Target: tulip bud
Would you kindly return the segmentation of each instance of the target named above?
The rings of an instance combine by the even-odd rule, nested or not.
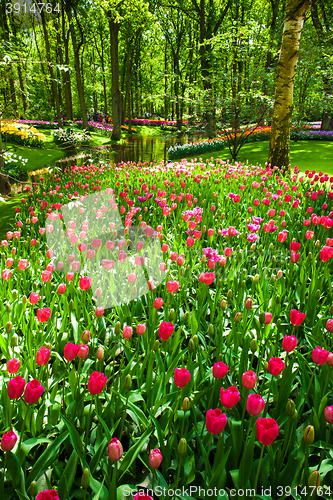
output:
[[[273,285],[275,283],[276,279],[275,275],[273,274],[272,273],[270,280],[270,284]]]
[[[311,253],[310,251],[307,257],[309,261],[312,261],[313,257],[312,251]]]
[[[315,435],[314,431],[314,427],[312,425],[308,425],[305,430],[303,435],[304,441],[307,443],[305,444],[311,445],[314,441]]]
[[[12,347],[16,347],[18,344],[18,337],[15,333],[12,337],[10,342],[11,346]]]
[[[69,306],[69,311],[73,311],[74,309],[74,303],[72,299],[69,301],[68,308]]]
[[[264,324],[265,320],[265,312],[261,312],[259,315],[259,322],[262,324]]]
[[[35,282],[33,282],[32,287],[34,292],[36,292],[38,287],[37,288],[37,283]]]
[[[251,352],[254,353],[256,352],[258,347],[257,342],[255,339],[252,339],[250,345]]]
[[[280,269],[277,273],[277,279],[281,279],[283,275],[283,271],[281,270]]]
[[[8,321],[6,325],[6,331],[7,333],[11,333],[12,329],[12,322],[10,321]]]
[[[242,317],[241,312],[237,312],[234,318],[235,323],[237,323],[241,321]]]
[[[221,216],[221,220],[224,220],[225,218],[225,213],[222,213]]]
[[[279,317],[278,320],[277,319],[276,324],[277,328],[280,328],[281,324],[281,320]]]
[[[131,390],[132,386],[132,380],[130,374],[128,374],[125,379],[125,388],[129,391]]]
[[[189,313],[190,312],[186,311],[183,316],[183,322],[187,322],[189,317]]]
[[[319,248],[320,244],[320,240],[317,240],[315,243],[315,247],[318,248]]]
[[[32,481],[29,488],[29,493],[34,499],[37,496],[39,488],[38,489],[38,485],[36,481]]]
[[[264,364],[264,371],[268,371],[268,363],[267,360]]]
[[[18,294],[17,290],[13,289],[15,290],[12,290],[12,294],[14,301],[16,299]]]
[[[6,304],[6,312],[10,313],[11,311],[11,305],[10,304]]]
[[[199,339],[197,335],[194,335],[192,338],[193,341],[195,346],[197,347],[198,345]]]
[[[293,421],[297,420],[298,412],[295,408],[295,411],[292,417],[292,420],[295,420]]]
[[[245,303],[245,309],[247,310],[251,310],[252,308],[253,302],[251,298],[248,298]]]
[[[333,316],[333,305],[331,305],[329,311],[329,315],[332,316]]]
[[[277,295],[275,299],[276,304],[280,304],[280,298],[281,300],[280,295]]]
[[[169,311],[168,320],[169,322],[173,322],[175,318],[175,311],[176,310],[172,309]]]
[[[193,340],[194,339],[190,339],[188,345],[188,350],[191,355],[195,350],[195,346]]]
[[[310,475],[308,481],[308,485],[309,487],[314,486],[316,487],[316,491],[318,489],[321,483],[320,474],[318,470],[314,470]]]
[[[221,304],[221,306],[222,310],[226,310],[227,308],[227,303],[225,299],[222,299]]]
[[[81,482],[82,487],[86,490],[89,487],[90,483],[90,472],[88,468],[85,468],[83,472]]]
[[[102,361],[104,358],[104,351],[102,347],[100,346],[97,351],[96,357],[98,361]]]
[[[24,294],[22,298],[22,303],[25,304],[26,304],[27,300],[27,298]]]
[[[211,323],[208,328],[208,332],[209,336],[213,336],[214,334],[214,327]]]
[[[178,445],[178,453],[180,456],[184,456],[186,454],[187,446],[187,442],[185,438],[181,438]]]
[[[321,294],[320,290],[317,290],[315,296],[316,300],[319,300]]]
[[[296,409],[294,401],[291,399],[289,399],[285,408],[285,411],[288,417],[293,417],[295,410]]]
[[[227,299],[230,300],[232,299],[232,296],[233,294],[231,289],[230,288],[227,294]]]
[[[183,401],[182,407],[184,412],[188,411],[190,406],[190,402],[188,397],[185,397]]]
[[[257,285],[259,282],[259,274],[256,274],[253,279],[253,284]]]
[[[154,352],[157,352],[159,348],[159,341],[157,340],[155,340],[153,348]]]
[[[115,326],[115,335],[119,335],[121,327],[121,325],[119,321],[118,321]]]

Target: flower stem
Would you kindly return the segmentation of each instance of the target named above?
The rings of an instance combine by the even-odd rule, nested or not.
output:
[[[208,467],[209,459],[210,450],[213,438],[213,434],[211,434],[209,440],[208,449],[205,464],[205,485],[208,486],[207,479],[207,471]]]
[[[328,430],[325,444],[324,449],[321,455],[320,461],[318,466],[318,470],[319,472],[320,468],[322,461],[324,458],[326,450],[330,435],[332,426],[330,424]]]
[[[261,465],[263,454],[265,446],[266,445],[262,445],[262,447],[259,462],[256,474],[255,482],[254,487],[254,491],[255,493],[253,497],[252,498],[254,499],[256,495],[256,493],[258,482]]]

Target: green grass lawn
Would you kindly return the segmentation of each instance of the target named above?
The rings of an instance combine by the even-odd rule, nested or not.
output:
[[[322,171],[333,176],[333,142],[319,141],[299,141],[291,144],[291,166],[297,165],[302,173],[308,170]],[[248,160],[250,164],[256,165],[260,164],[264,165],[267,160],[269,141],[250,143],[244,145],[241,149],[238,156],[238,161],[244,163]],[[232,159],[229,151],[227,148],[221,151],[211,152],[195,156],[204,160],[211,158],[219,158],[223,160]]]
[[[16,195],[16,196],[6,202],[7,203],[0,202],[0,240],[5,238],[7,232],[12,226],[15,219],[15,209],[21,205],[21,201],[22,195]]]
[[[53,138],[51,134],[51,129],[44,129],[40,131],[46,136],[46,140],[42,148],[38,148],[26,146],[21,146],[13,144],[8,144],[6,148],[25,158],[29,160],[26,165],[27,171],[31,171],[41,169],[49,165],[53,165],[58,160],[68,155],[69,153],[53,143]],[[112,142],[109,137],[99,133],[93,132],[91,133],[92,139],[91,146],[98,147]]]

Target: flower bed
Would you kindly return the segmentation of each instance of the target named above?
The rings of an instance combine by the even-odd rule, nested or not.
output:
[[[173,159],[189,156],[203,154],[209,152],[222,150],[229,145],[226,136],[218,136],[218,137],[186,144],[172,146],[167,150],[168,158]],[[333,132],[328,132],[317,130],[309,130],[309,126],[305,125],[304,130],[292,129],[290,136],[291,140],[295,141],[300,140],[326,140],[330,141],[333,140]],[[247,143],[260,141],[269,140],[270,136],[271,126],[259,127],[252,132],[250,130],[244,133]],[[238,133],[238,137],[242,136]]]
[[[7,121],[3,121],[1,124],[2,141],[27,146],[42,147],[46,137],[35,128],[28,125],[17,122]]]
[[[300,499],[314,491],[327,500],[333,487],[332,468],[332,339],[333,177],[309,171],[300,179],[297,168],[282,179],[277,169],[229,164],[218,160],[211,163],[182,162],[173,164],[98,164],[67,169],[60,175],[57,170],[30,188],[16,214],[16,228],[1,242],[2,314],[0,337],[3,364],[1,397],[2,499],[42,498],[97,498],[104,500],[133,496],[145,486],[163,492],[165,498],[196,499],[200,488],[219,492],[220,498],[235,498],[242,491],[255,489],[262,498],[274,498],[279,494]],[[134,258],[127,244],[137,226],[144,232],[150,246]],[[98,278],[101,270],[110,276],[116,266],[128,270],[107,288]],[[129,300],[117,301],[110,310],[100,305],[109,293],[118,294],[125,289]],[[153,279],[154,269],[148,267],[147,255],[156,259],[165,280]],[[141,264],[145,263],[148,275],[140,282]],[[140,252],[144,245],[140,235],[133,248]],[[152,499],[151,489],[144,498]],[[58,232],[64,223],[65,233]]]

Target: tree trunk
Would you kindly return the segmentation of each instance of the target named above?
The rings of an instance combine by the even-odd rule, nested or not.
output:
[[[69,23],[70,30],[72,41],[74,56],[74,64],[76,76],[77,87],[80,105],[83,123],[83,128],[88,130],[88,123],[86,107],[84,96],[84,90],[81,76],[80,63],[80,58],[79,53],[80,47],[83,42],[80,44],[77,43],[76,37],[75,30],[72,18],[71,8],[69,5],[66,11]]]
[[[57,90],[57,85],[55,80],[55,76],[52,64],[51,56],[51,52],[49,39],[47,27],[46,23],[45,14],[43,9],[41,9],[41,17],[45,44],[46,54],[51,82],[51,87],[55,105],[55,109],[58,125],[60,129],[62,127],[62,123],[60,107],[59,98]]]
[[[72,99],[71,84],[70,71],[63,71],[63,80],[65,96],[66,110],[66,116],[67,120],[73,120],[73,112]],[[69,32],[66,37],[66,31],[65,14],[63,4],[62,5],[62,39],[65,51],[65,65],[68,66],[69,64]]]
[[[103,86],[104,106],[104,113],[106,114],[108,110],[107,98],[106,81],[105,75],[104,56],[104,45],[102,33],[100,33],[101,45],[101,56],[102,74]]]
[[[293,107],[293,90],[299,51],[300,38],[303,27],[305,15],[311,4],[311,0],[287,0],[285,21],[281,48],[278,65],[272,122],[269,149],[268,162],[280,168],[290,165],[290,130]]]
[[[109,21],[110,41],[111,60],[112,80],[112,110],[113,130],[111,138],[112,140],[119,141],[121,138],[121,128],[122,106],[122,97],[119,86],[119,59],[118,52],[119,36],[119,32],[120,24],[115,22],[111,16],[110,11],[108,14]]]

